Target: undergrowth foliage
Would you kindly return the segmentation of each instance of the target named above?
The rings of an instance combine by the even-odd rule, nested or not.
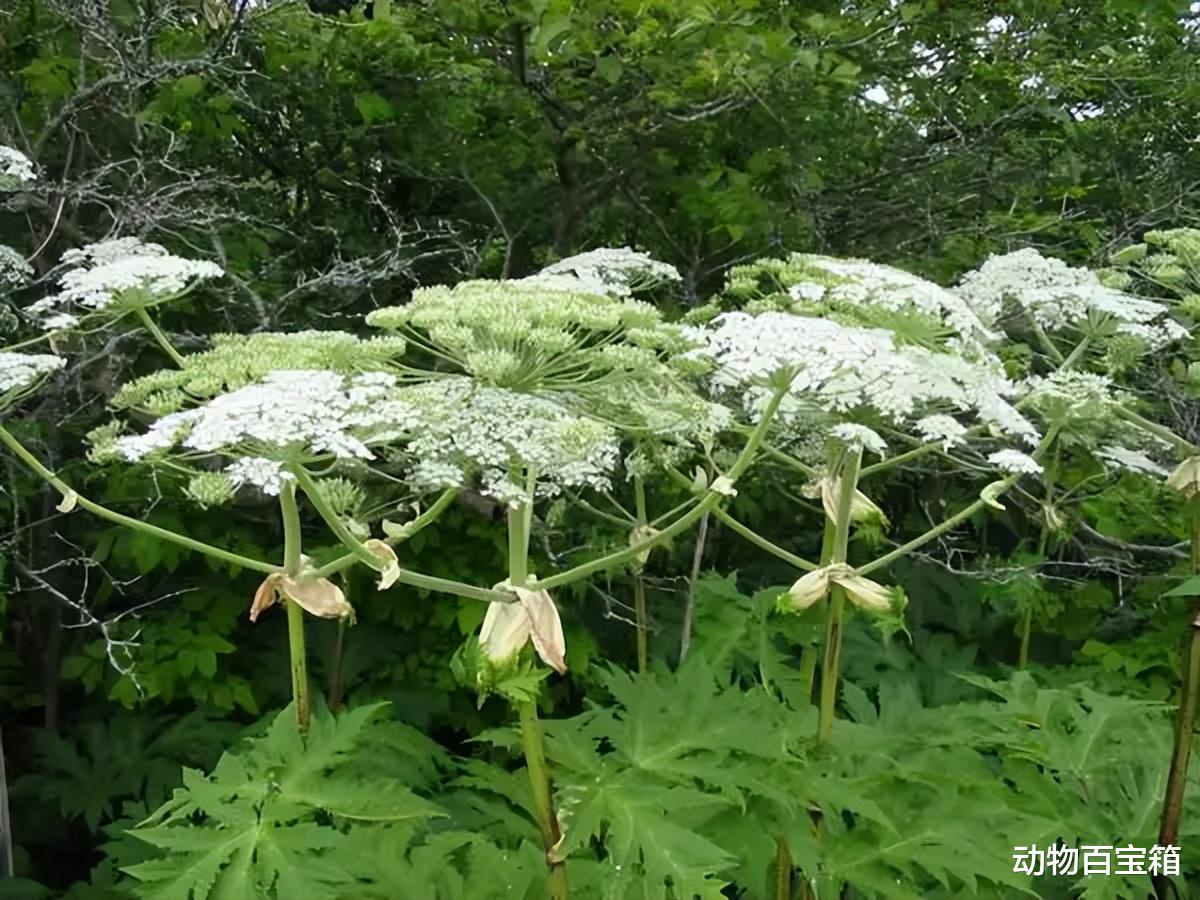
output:
[[[144,576],[203,558],[211,572],[175,600],[173,626],[71,606],[99,639],[66,661],[70,677],[129,706],[183,698],[257,717],[260,697],[292,697],[245,730],[206,717],[83,723],[73,737],[38,741],[41,772],[18,781],[15,796],[42,795],[91,836],[106,832],[105,861],[72,897],[219,898],[750,898],[1131,897],[1152,889],[1149,875],[1031,879],[1011,864],[1015,846],[1180,844],[1200,833],[1200,804],[1189,754],[1200,651],[1181,696],[1120,696],[1095,674],[1140,664],[1105,643],[1132,603],[1123,593],[1128,568],[1147,547],[1167,561],[1135,581],[1136,608],[1150,617],[1200,494],[1200,461],[1190,429],[1150,400],[1165,390],[1185,409],[1197,380],[1189,354],[1200,240],[1193,231],[1154,232],[1096,272],[1025,250],[990,258],[950,289],[888,265],[800,253],[735,266],[715,296],[676,312],[677,270],[628,247],[562,258],[533,276],[429,286],[340,330],[221,334],[185,353],[167,326],[196,296],[221,296],[221,267],[135,238],[114,238],[64,254],[56,290],[22,309],[32,337],[0,352],[1,441],[10,457],[54,494],[57,512],[109,522],[82,563],[109,595],[122,589],[106,562],[129,562]],[[110,341],[142,335],[153,362],[107,393],[113,419],[89,432],[85,459],[54,469],[34,450],[20,409]],[[1053,629],[1080,648],[1076,667],[1050,679],[1034,668],[1042,634]],[[274,648],[263,673],[238,670],[241,610]],[[222,512],[227,524],[205,534],[152,512],[158,501]],[[421,615],[454,636],[442,646],[396,646],[388,641]],[[735,539],[761,555],[757,571],[703,574]],[[3,189],[38,192],[36,168],[6,150]],[[1111,576],[1082,584],[1070,574],[1099,550],[1124,554]],[[97,477],[128,485],[136,515],[88,496]],[[434,671],[434,700],[397,692],[415,668]],[[1112,532],[1134,512],[1147,512],[1144,535]],[[244,533],[278,527],[281,541],[264,545]],[[1200,596],[1194,577],[1163,596]],[[995,658],[968,658],[991,641]],[[479,556],[457,558],[456,538]]]

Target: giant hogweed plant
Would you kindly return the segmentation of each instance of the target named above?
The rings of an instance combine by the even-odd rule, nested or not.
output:
[[[277,604],[287,614],[294,722],[280,718],[251,749],[226,756],[209,779],[197,774],[134,835],[183,859],[130,866],[146,896],[284,896],[300,882],[324,896],[356,895],[383,877],[342,856],[345,839],[395,841],[407,866],[445,854],[443,868],[479,872],[466,858],[499,851],[428,825],[447,811],[486,808],[455,793],[437,805],[402,786],[355,781],[346,760],[372,717],[366,710],[341,725],[313,707],[307,672],[305,617],[353,620],[353,607],[333,577],[357,566],[375,572],[379,591],[401,585],[489,604],[478,635],[454,660],[455,669],[480,691],[498,693],[514,706],[527,786],[482,767],[462,783],[524,799],[540,849],[523,839],[514,866],[540,868],[538,895],[568,897],[573,876],[595,885],[598,860],[614,866],[613,896],[717,896],[732,856],[684,830],[674,835],[690,852],[655,847],[671,833],[657,809],[677,802],[698,812],[713,803],[679,783],[624,781],[610,793],[557,789],[552,762],[567,780],[612,764],[588,757],[587,741],[610,745],[646,775],[646,761],[607,731],[552,722],[550,751],[537,711],[543,664],[561,674],[566,667],[563,627],[552,592],[616,569],[634,573],[640,669],[646,669],[646,597],[640,574],[651,550],[712,517],[794,568],[798,578],[777,604],[785,611],[825,610],[825,631],[811,735],[817,755],[835,742],[843,635],[852,608],[902,628],[904,596],[870,577],[1000,502],[1022,479],[1042,477],[1047,495],[1062,452],[1081,452],[1134,469],[1149,449],[1183,448],[1187,442],[1130,410],[1127,398],[1083,365],[1098,354],[1155,349],[1184,336],[1163,307],[1078,276],[1078,284],[1009,279],[994,259],[952,292],[888,266],[800,254],[736,268],[723,295],[676,324],[633,294],[675,280],[674,270],[632,251],[597,251],[557,263],[533,278],[424,288],[402,307],[376,310],[365,323],[377,333],[307,332],[214,336],[209,351],[181,354],[156,318],[172,301],[220,272],[139,240],[117,238],[66,255],[58,293],[28,308],[45,333],[0,355],[0,382],[7,407],[65,363],[58,355],[18,352],[44,339],[58,346],[134,322],[151,335],[171,365],[122,385],[111,402],[121,416],[91,434],[92,462],[140,467],[209,508],[248,490],[276,498],[285,538],[281,560],[256,559],[126,516],[80,495],[0,425],[0,443],[62,494],[61,511],[78,509],[264,576],[249,606],[252,621]],[[723,785],[710,769],[705,778],[727,796],[749,790],[772,811],[774,896],[823,896],[845,884],[868,894],[883,891],[877,869],[836,862],[847,840],[862,840],[876,814],[865,801],[849,832],[816,783],[791,784],[798,721],[784,705],[764,715],[783,716],[776,757]],[[505,509],[508,571],[495,585],[471,584],[418,572],[403,564],[403,545],[469,490]],[[882,527],[886,517],[865,491],[872,480],[919,459],[973,484],[979,498],[872,560],[851,560],[855,527]],[[820,540],[808,560],[734,518],[726,508],[745,476],[769,460],[818,500]],[[534,572],[530,540],[550,501],[595,508],[599,496],[629,523],[629,545],[558,571]],[[1038,364],[1015,382],[1003,367],[1004,344],[1032,335]],[[317,561],[306,553],[306,515],[341,547],[341,555]],[[652,518],[655,481],[683,488],[688,500]],[[646,828],[627,828],[639,789],[664,790],[644,810]],[[973,883],[966,873],[924,865],[924,879]],[[1012,875],[990,866],[986,878],[1011,883]],[[1087,416],[1064,401],[1087,397]],[[632,491],[633,512],[614,496]],[[443,872],[434,891],[453,891]],[[787,790],[764,791],[775,776]]]

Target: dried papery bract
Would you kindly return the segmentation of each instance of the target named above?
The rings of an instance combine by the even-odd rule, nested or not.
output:
[[[380,577],[376,588],[381,591],[386,590],[396,583],[400,574],[400,568],[397,555],[392,547],[382,540],[376,539],[370,539],[364,542],[364,546],[373,554],[383,560],[384,566],[380,571]]]
[[[844,589],[849,600],[855,605],[865,610],[878,613],[889,612],[892,607],[891,593],[887,588],[868,578],[857,574],[851,566],[844,564],[830,564],[808,573],[797,580],[789,590],[791,608],[801,612],[828,596],[831,585],[835,584]]]
[[[530,640],[542,660],[560,674],[566,673],[565,652],[565,639],[558,610],[547,591],[513,586],[503,583],[495,589],[512,591],[518,600],[510,603],[494,602],[490,604],[480,630],[479,643],[486,657],[495,664],[502,665],[510,662]]]
[[[250,619],[254,623],[262,611],[276,604],[281,597],[293,601],[308,613],[321,618],[353,618],[354,612],[340,588],[329,579],[302,574],[294,577],[281,573],[270,574],[261,584],[254,595],[250,611]]]

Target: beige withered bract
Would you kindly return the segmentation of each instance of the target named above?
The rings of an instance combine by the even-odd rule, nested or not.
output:
[[[878,521],[885,529],[890,523],[882,509],[860,490],[856,490],[851,502],[850,522]],[[841,491],[841,479],[835,479],[825,476],[819,480],[818,485],[823,507],[827,517],[832,521],[836,521],[838,504]]]
[[[888,612],[891,608],[891,595],[885,587],[863,576],[855,574],[848,574],[834,579],[838,585],[844,589],[850,602],[863,609],[875,612]]]
[[[62,513],[70,513],[75,509],[78,501],[78,493],[72,489],[67,489],[63,494],[60,502],[55,506],[56,510]]]
[[[254,596],[250,610],[249,616],[251,623],[255,622],[261,612],[275,604],[278,599],[278,588],[279,582],[282,577],[282,573],[275,573],[267,576],[259,586]]]
[[[1200,491],[1200,456],[1192,456],[1182,462],[1171,474],[1167,479],[1166,484],[1189,498],[1196,496]]]
[[[284,596],[300,605],[303,609],[313,615],[324,618],[345,618],[353,616],[353,609],[346,599],[340,588],[327,578],[305,577],[303,574],[295,577],[283,575],[278,582],[279,590]]]
[[[377,586],[378,590],[386,590],[396,583],[400,574],[400,568],[397,555],[392,547],[385,542],[378,539],[371,539],[364,542],[365,546],[376,556],[385,561],[385,566],[380,572],[380,578]]]
[[[861,608],[876,612],[885,612],[891,608],[891,595],[887,588],[863,576],[856,574],[852,567],[842,562],[825,566],[808,573],[795,582],[789,591],[793,608],[803,611],[827,596],[831,585],[836,584],[844,589],[850,602]]]
[[[796,581],[789,591],[793,607],[798,610],[805,610],[824,598],[828,594],[829,584],[829,567],[822,567],[806,574]]]
[[[513,603],[495,602],[490,604],[481,627],[479,637],[480,647],[489,660],[499,664],[508,662],[531,640],[540,658],[560,674],[565,673],[565,640],[558,611],[547,591],[512,587],[505,584],[496,587],[511,590],[518,599]]]
[[[530,635],[538,655],[552,668],[560,674],[566,673],[565,652],[565,639],[558,610],[548,592],[544,590],[534,590],[514,586],[513,591],[517,594],[521,606],[525,609],[531,624]]]
[[[642,524],[631,530],[629,538],[629,543],[632,548],[654,538],[659,532],[657,529],[647,524]],[[650,546],[636,554],[636,558],[639,563],[644,565],[648,560],[650,554],[655,546]]]
[[[529,639],[532,626],[527,613],[519,602],[491,602],[488,607],[479,634],[479,644],[485,656],[494,663],[505,663],[518,653]]]

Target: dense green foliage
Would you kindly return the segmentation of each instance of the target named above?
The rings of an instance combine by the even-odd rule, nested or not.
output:
[[[76,510],[7,453],[0,499],[0,709],[17,879],[0,883],[3,896],[93,898],[544,898],[548,859],[580,898],[1148,897],[1149,877],[1033,879],[1013,871],[1014,846],[1157,843],[1189,624],[1191,510],[1162,480],[1109,472],[1096,451],[1123,428],[1081,394],[1035,409],[1057,442],[1045,472],[875,572],[908,606],[846,617],[833,739],[815,740],[830,603],[785,616],[776,608],[831,520],[791,454],[766,455],[719,509],[638,560],[561,587],[567,676],[549,676],[530,654],[497,678],[475,640],[488,605],[404,583],[376,591],[379,573],[360,565],[331,576],[354,608],[354,621],[307,618],[313,716],[306,735],[297,730],[284,614],[246,618],[263,574]],[[1117,267],[1127,290],[1168,304],[1185,328],[1200,320],[1196,236],[1154,230],[1196,224],[1200,37],[1186,2],[708,0],[704,2],[421,0],[231,3],[215,0],[15,1],[0,10],[0,135],[38,166],[39,190],[0,189],[0,239],[32,262],[32,278],[9,293],[0,255],[3,345],[29,337],[28,305],[54,291],[65,251],[108,237],[138,235],[227,272],[163,308],[159,321],[184,354],[210,350],[210,334],[345,328],[367,338],[405,325],[409,356],[482,378],[477,333],[455,345],[403,310],[419,286],[530,276],[561,257],[598,246],[634,246],[678,268],[681,284],[645,294],[669,320],[707,321],[705,305],[787,307],[786,257],[793,251],[871,257],[949,284],[993,254],[1033,245],[1074,264]],[[124,324],[56,333],[48,342],[72,364],[3,417],[3,425],[80,492],[112,509],[256,561],[281,559],[286,544],[277,497],[239,494],[228,506],[203,467],[106,465],[102,427],[116,414],[137,423],[259,380],[297,347],[236,339],[176,370],[126,313]],[[1047,376],[1066,355],[1130,392],[1129,409],[1172,433],[1180,459],[1200,440],[1200,353],[1189,340],[1151,352],[1091,319],[1082,339],[1018,322],[999,353],[1011,379]],[[685,472],[546,503],[532,522],[531,565],[544,579],[653,535],[674,509],[715,486],[741,445],[727,440],[688,458]],[[894,468],[865,465],[860,482],[880,512],[853,521],[845,561],[865,565],[970,505],[992,479],[982,453],[948,472],[931,452]],[[467,490],[396,550],[403,568],[486,589],[512,577],[503,504]],[[603,419],[637,432],[648,393],[675,411],[674,375],[635,352],[669,345],[654,320],[621,322],[630,395],[604,398]],[[428,509],[403,487],[352,471],[318,479],[350,530]],[[549,842],[511,707],[539,710],[562,840]],[[927,319],[824,301],[821,316],[891,330],[909,344],[942,353],[950,338]],[[396,363],[399,342],[347,347],[306,345],[304,366],[348,373]],[[1182,815],[1183,897],[1200,881],[1200,785],[1194,760]],[[347,552],[315,508],[304,509],[304,552],[319,568]]]

